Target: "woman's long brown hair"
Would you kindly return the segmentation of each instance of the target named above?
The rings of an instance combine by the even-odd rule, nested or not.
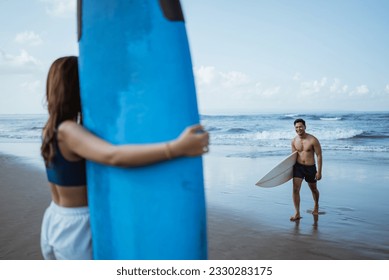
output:
[[[78,65],[77,57],[73,56],[58,58],[52,64],[48,73],[46,88],[46,95],[49,117],[47,122],[43,129],[43,139],[41,149],[41,154],[47,167],[55,155],[55,135],[58,127],[64,120],[75,120],[81,113],[80,90],[79,84]]]

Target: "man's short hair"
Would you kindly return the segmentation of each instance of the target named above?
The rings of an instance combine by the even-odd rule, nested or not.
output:
[[[296,123],[301,123],[305,126],[303,127],[306,127],[305,121],[301,118],[298,119],[297,118],[294,122],[294,125],[296,125]]]

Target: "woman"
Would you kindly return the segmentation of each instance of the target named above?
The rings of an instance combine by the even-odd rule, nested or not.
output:
[[[86,182],[85,165],[85,159],[108,165],[134,167],[146,165],[183,156],[199,156],[208,151],[209,136],[207,132],[197,133],[204,128],[200,125],[196,125],[186,128],[177,139],[164,143],[141,145],[125,145],[115,146],[95,136],[86,130],[82,125],[79,82],[77,56],[58,58],[52,65],[48,73],[46,95],[48,106],[49,118],[43,130],[41,153],[45,162],[48,180],[51,190],[52,201],[45,213],[42,224],[41,242],[42,254],[45,259],[91,259],[92,255]]]

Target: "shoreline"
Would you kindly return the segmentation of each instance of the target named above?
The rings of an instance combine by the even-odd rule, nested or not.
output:
[[[228,158],[208,155],[204,158],[205,166],[207,209],[208,241],[209,260],[348,260],[389,259],[389,252],[385,246],[380,253],[377,248],[370,254],[368,250],[363,249],[370,244],[357,243],[346,243],[342,239],[332,240],[333,231],[342,233],[343,229],[336,222],[331,214],[332,209],[328,203],[323,202],[323,211],[328,213],[319,216],[319,220],[316,224],[312,216],[304,211],[302,220],[297,223],[289,222],[289,215],[292,210],[290,194],[281,187],[269,190],[248,187],[247,190],[240,188],[241,183],[237,178],[227,177],[231,184],[222,187],[215,185],[216,181],[223,185],[222,175],[226,173],[232,175],[229,169],[242,163],[247,162],[257,168],[261,167],[262,163],[257,166],[249,159]],[[41,260],[39,241],[41,221],[44,211],[50,202],[50,194],[44,170],[33,164],[28,159],[6,154],[0,153],[0,187],[2,195],[0,199],[0,224],[2,228],[0,232],[0,260]],[[238,172],[246,184],[251,178],[256,178],[255,174],[248,178],[239,168]],[[306,206],[305,197],[302,195],[302,203]],[[223,170],[222,174],[216,174],[216,170]],[[310,207],[311,201],[307,200]],[[251,173],[249,168],[246,172]]]

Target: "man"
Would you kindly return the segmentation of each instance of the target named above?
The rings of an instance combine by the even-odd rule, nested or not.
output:
[[[312,193],[314,201],[314,208],[312,214],[317,216],[319,212],[319,192],[317,188],[317,181],[321,179],[322,175],[322,153],[321,146],[317,138],[310,134],[306,133],[306,125],[304,119],[296,119],[294,122],[295,129],[297,136],[291,141],[292,152],[297,151],[298,154],[296,163],[293,168],[293,199],[295,210],[295,215],[290,218],[291,221],[296,221],[301,218],[300,211],[300,191],[303,179],[308,183]],[[315,153],[317,160],[317,169],[315,162]]]

